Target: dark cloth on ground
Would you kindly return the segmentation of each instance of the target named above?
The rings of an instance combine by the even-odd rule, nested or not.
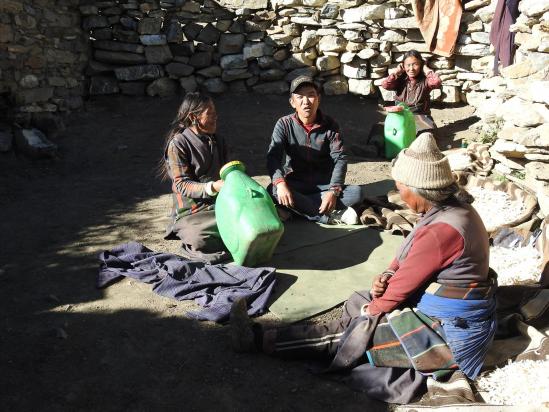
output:
[[[211,264],[215,264],[226,261],[230,258],[230,254],[226,249],[219,233],[214,210],[205,210],[198,213],[180,217],[171,227],[167,236],[173,235],[182,240],[181,253],[184,257],[192,260],[196,260]]]
[[[232,303],[239,298],[246,298],[249,316],[264,313],[275,283],[275,268],[249,268],[233,265],[208,265],[201,262],[191,261],[177,255],[153,251],[136,242],[129,242],[99,254],[100,268],[97,280],[97,288],[103,288],[125,277],[131,278],[153,285],[153,291],[159,295],[180,300],[193,300],[205,308],[188,314],[198,320],[208,320],[219,322],[227,320]]]
[[[297,214],[302,216],[312,221],[316,221],[322,223],[327,223],[328,216],[319,214],[319,209],[322,202],[322,197],[326,192],[330,190],[330,184],[322,185],[311,185],[301,181],[297,181],[290,177],[285,180],[292,192],[294,203],[293,211]],[[361,203],[365,196],[365,191],[362,186],[354,185],[341,186],[342,189],[336,203],[336,210],[342,210],[346,208]],[[268,189],[276,203],[278,204],[276,186],[274,185],[269,185]]]
[[[515,23],[519,14],[518,5],[520,0],[498,0],[491,25],[490,36],[490,43],[495,47],[494,68],[494,75],[499,75],[499,63],[501,62],[502,67],[507,67],[513,63],[515,47],[514,41],[515,37],[515,33],[509,31],[510,25]]]

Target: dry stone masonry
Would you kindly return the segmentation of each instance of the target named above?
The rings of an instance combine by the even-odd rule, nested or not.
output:
[[[80,28],[79,0],[0,0],[0,123],[8,117],[22,126],[31,122],[46,130],[51,128],[55,118],[52,114],[65,112],[80,108],[83,103],[82,97],[87,93],[84,72],[88,59],[88,35]],[[11,146],[11,141],[6,139],[7,129],[0,124],[0,152]]]
[[[401,61],[404,53],[412,49],[418,49],[445,81],[442,90],[433,92],[433,99],[451,103],[466,101],[466,95],[485,75],[494,60],[488,38],[490,23],[496,3],[488,0],[476,0],[466,3],[455,56],[449,59],[428,53],[409,4],[405,1],[355,0],[222,0],[215,2],[208,0],[123,0],[81,3],[82,28],[90,34],[92,53],[86,73],[90,77],[89,94],[117,94],[163,96],[177,93],[180,88],[189,92],[200,87],[212,93],[253,91],[259,93],[287,93],[292,78],[305,73],[314,75],[323,86],[324,92],[329,95],[350,93],[368,96],[377,94],[381,79]],[[380,90],[386,100],[392,99],[392,93]]]
[[[481,138],[492,144],[490,150],[491,156],[496,162],[495,171],[536,194],[543,216],[549,215],[549,53],[549,2],[545,0],[522,0],[519,5],[520,16],[510,30],[515,32],[515,42],[518,46],[515,63],[501,70],[501,75],[482,78],[467,95],[468,102],[477,108],[476,113],[481,119],[474,127]],[[485,67],[488,75],[490,67]]]

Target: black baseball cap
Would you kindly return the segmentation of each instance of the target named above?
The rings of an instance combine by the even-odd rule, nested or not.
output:
[[[293,80],[290,85],[290,93],[294,93],[299,87],[305,84],[311,84],[317,91],[319,90],[312,77],[307,75],[300,75]]]

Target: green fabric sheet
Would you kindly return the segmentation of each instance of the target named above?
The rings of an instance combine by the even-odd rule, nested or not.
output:
[[[358,225],[354,226],[326,226],[304,221],[297,220],[289,222],[285,225],[285,233],[269,265],[277,268],[277,282],[269,310],[286,323],[305,319],[330,309],[345,301],[354,291],[368,289],[374,276],[386,269],[393,258],[403,238]]]

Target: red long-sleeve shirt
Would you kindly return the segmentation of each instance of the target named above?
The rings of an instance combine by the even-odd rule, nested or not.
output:
[[[464,252],[464,240],[461,234],[449,224],[443,223],[435,223],[423,227],[417,230],[410,249],[405,259],[399,263],[395,258],[388,269],[395,270],[394,275],[390,277],[387,283],[387,288],[382,296],[378,298],[374,298],[368,307],[368,312],[372,315],[390,312],[396,308],[415,292],[422,287],[438,272],[449,265]]]
[[[404,72],[399,76],[392,74],[382,80],[382,87],[387,90],[394,90],[396,93],[396,100],[404,103],[410,107],[413,112],[426,115],[430,114],[430,91],[441,87],[441,79],[435,72],[431,71],[426,76],[422,76],[417,79],[410,79]]]

